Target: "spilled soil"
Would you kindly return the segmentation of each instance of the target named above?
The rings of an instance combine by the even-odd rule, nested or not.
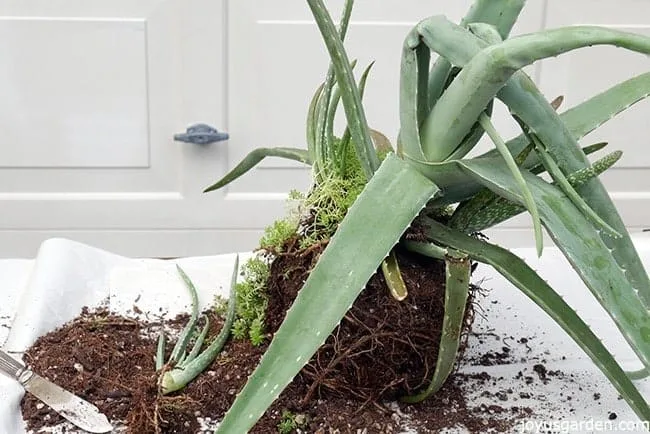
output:
[[[211,432],[230,405],[263,354],[265,346],[255,347],[244,341],[229,341],[224,351],[206,372],[183,391],[167,397],[160,397],[157,392],[156,379],[152,361],[156,351],[156,339],[149,336],[160,328],[160,324],[144,323],[103,311],[88,312],[60,329],[40,338],[27,354],[25,360],[38,372],[98,406],[117,427],[131,433],[194,433]],[[494,432],[510,432],[516,420],[531,414],[530,408],[502,405],[474,406],[466,400],[463,384],[477,380],[467,375],[455,374],[437,394],[422,404],[408,406],[381,402],[370,404],[324,392],[305,406],[298,405],[312,384],[300,376],[295,379],[251,432],[261,434],[278,433],[283,414],[290,410],[300,424],[301,432],[325,434],[335,432],[399,433],[407,426],[419,433],[438,433],[448,427],[465,426],[471,433]],[[40,428],[66,425],[65,432],[76,432],[60,416],[27,394],[23,401],[23,414],[29,428],[37,432]],[[480,380],[490,382],[492,377],[484,373]],[[215,329],[219,328],[220,322],[215,318]],[[152,411],[158,408],[158,418]]]
[[[406,427],[420,433],[438,433],[449,427],[465,426],[471,433],[511,431],[514,421],[531,413],[526,407],[474,406],[466,400],[463,385],[477,379],[455,374],[438,393],[423,403],[409,406],[394,403],[395,398],[427,386],[435,367],[444,303],[443,264],[399,251],[399,261],[410,296],[400,303],[391,297],[380,273],[376,274],[335,331],[254,428],[253,433],[399,433]],[[162,322],[140,321],[116,315],[104,310],[86,311],[74,321],[39,339],[26,355],[25,360],[35,371],[93,403],[124,431],[138,434],[212,432],[257,364],[267,345],[256,347],[245,341],[230,341],[208,370],[181,392],[166,396],[159,395],[153,359]],[[288,244],[283,254],[278,254],[272,265],[267,320],[269,336],[276,330],[319,255],[322,247],[301,251]],[[63,424],[63,418],[27,395],[23,402],[23,415],[31,430]],[[218,333],[223,321],[209,312],[212,334]],[[178,318],[163,325],[180,330],[187,318]]]

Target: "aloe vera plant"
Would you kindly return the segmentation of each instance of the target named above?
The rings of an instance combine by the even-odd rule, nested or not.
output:
[[[239,177],[266,156],[285,157],[313,165],[316,181],[329,171],[345,170],[346,161],[357,158],[367,182],[312,270],[261,361],[218,428],[219,433],[242,433],[248,431],[323,343],[377,270],[383,271],[396,297],[409,297],[398,277],[400,270],[391,254],[396,242],[415,252],[442,260],[446,263],[445,333],[441,339],[435,371],[429,385],[417,395],[403,397],[411,403],[435,393],[451,372],[458,347],[458,335],[469,284],[469,260],[490,264],[557,322],[591,359],[642,420],[650,420],[650,408],[629,377],[580,316],[525,262],[506,250],[469,235],[481,230],[527,210],[532,217],[538,254],[542,253],[542,227],[546,230],[594,296],[606,310],[647,370],[650,366],[650,282],[621,219],[597,176],[621,157],[617,151],[591,165],[585,155],[602,145],[581,149],[577,140],[650,93],[650,72],[617,85],[561,114],[545,99],[530,78],[520,69],[535,61],[592,45],[607,44],[650,55],[650,37],[592,26],[568,27],[508,38],[525,0],[476,0],[459,26],[438,15],[423,20],[406,36],[402,54],[400,92],[400,129],[396,152],[380,159],[362,107],[363,83],[356,84],[343,41],[353,3],[347,0],[338,30],[321,0],[307,0],[332,61],[324,84],[317,90],[307,115],[307,149],[258,149],[208,190],[219,188]],[[522,135],[506,143],[492,124],[490,116],[493,99],[502,100],[522,127]],[[332,113],[340,100],[345,110],[348,127],[339,141],[332,137]],[[426,241],[404,241],[401,236],[416,219],[426,227]],[[465,158],[485,132],[495,144],[495,149],[476,158]],[[445,223],[435,218],[449,204],[459,204]],[[552,184],[537,175],[548,171]],[[431,67],[431,52],[440,56]]]
[[[158,382],[162,394],[167,394],[181,389],[200,374],[210,365],[220,352],[227,340],[234,320],[236,298],[234,292],[239,260],[237,256],[235,263],[231,280],[231,287],[228,302],[226,316],[221,331],[201,352],[209,330],[209,321],[206,316],[204,326],[199,334],[195,336],[193,348],[188,352],[187,347],[196,333],[196,328],[198,321],[198,297],[196,289],[193,283],[181,267],[177,265],[177,270],[190,294],[192,312],[188,322],[181,332],[167,362],[164,361],[164,350],[165,344],[164,333],[159,336],[156,358],[156,371],[162,372]]]

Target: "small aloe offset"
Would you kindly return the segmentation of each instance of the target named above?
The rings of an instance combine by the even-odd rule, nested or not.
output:
[[[603,147],[603,143],[582,149],[577,142],[591,131],[650,94],[650,72],[618,84],[561,114],[557,112],[560,100],[548,102],[530,78],[520,69],[536,61],[592,45],[607,44],[650,55],[650,37],[593,26],[568,27],[508,38],[525,0],[477,0],[458,26],[440,15],[423,19],[405,38],[402,53],[400,84],[400,127],[396,150],[381,161],[362,107],[363,84],[355,82],[343,42],[353,2],[346,0],[341,24],[337,30],[322,0],[307,0],[332,61],[325,82],[316,93],[307,115],[307,149],[275,154],[313,164],[316,178],[356,160],[368,182],[344,218],[316,264],[258,366],[224,418],[217,432],[242,434],[250,429],[331,333],[375,272],[383,271],[395,298],[409,297],[392,252],[397,242],[409,250],[446,261],[446,276],[444,329],[432,378],[419,394],[402,399],[412,402],[424,399],[441,387],[454,365],[469,282],[470,261],[484,262],[502,274],[563,328],[603,373],[641,420],[650,421],[650,407],[631,380],[650,371],[650,281],[621,219],[598,177],[622,156],[618,150],[591,165],[585,155]],[[511,252],[469,235],[527,210],[532,214],[539,253],[543,226],[598,302],[603,306],[646,369],[628,376],[586,323],[537,273]],[[506,143],[490,119],[495,98],[504,102],[524,133]],[[348,127],[341,140],[333,140],[332,119],[339,101],[345,110]],[[405,241],[401,236],[415,219],[425,230],[426,241]],[[485,132],[496,147],[479,157],[467,158]],[[237,178],[259,161],[252,158],[214,185],[218,188]],[[448,205],[456,205],[451,219],[436,219]],[[549,172],[552,183],[537,175]],[[439,59],[430,66],[432,52]]]
[[[192,313],[190,319],[181,332],[168,360],[164,363],[164,334],[161,334],[158,343],[156,362],[156,370],[161,372],[159,383],[161,393],[166,394],[182,389],[209,366],[217,356],[227,341],[235,316],[236,299],[234,291],[238,268],[238,256],[235,261],[230,290],[226,315],[221,331],[206,348],[201,351],[209,330],[209,319],[205,317],[205,323],[200,333],[195,337],[198,318],[198,296],[195,286],[181,267],[177,265],[177,270],[191,296]],[[194,337],[194,343],[191,350],[187,353],[187,347]]]

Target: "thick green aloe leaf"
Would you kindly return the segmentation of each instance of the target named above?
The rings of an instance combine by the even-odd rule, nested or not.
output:
[[[511,218],[525,211],[525,207],[510,201],[494,193],[490,189],[485,189],[476,194],[473,198],[460,204],[456,209],[448,223],[448,226],[466,233],[471,233],[484,230]],[[585,183],[592,178],[598,176],[617,162],[622,156],[622,151],[616,151],[596,161],[592,167],[582,169],[567,176],[568,182],[574,187],[578,187]]]
[[[461,21],[460,25],[465,26],[469,24],[478,22],[492,25],[496,27],[502,39],[507,38],[525,3],[525,0],[475,0],[467,13]],[[451,70],[451,64],[445,57],[439,57],[431,69],[429,76],[428,93],[429,107],[433,107],[443,91]]]
[[[288,148],[278,147],[276,148],[258,148],[250,152],[240,163],[221,179],[214,184],[206,188],[203,192],[208,192],[216,190],[225,186],[246,173],[266,157],[278,157],[296,161],[310,165],[312,164],[312,160],[307,150],[295,148]]]
[[[411,31],[407,36],[403,45],[401,63],[400,88],[400,131],[398,141],[398,155],[405,154],[417,159],[424,159],[420,141],[420,126],[429,113],[428,98],[428,81],[427,77],[430,60],[430,52],[421,42],[417,31]]]
[[[340,321],[380,264],[430,198],[438,192],[438,188],[409,165],[390,153],[350,209],[308,278],[258,366],[226,415],[218,429],[218,433],[243,433],[250,429],[317,350]]]
[[[379,160],[376,154],[370,135],[369,129],[356,83],[353,76],[349,61],[341,40],[332,20],[322,0],[306,0],[315,19],[329,52],[338,85],[341,91],[341,96],[351,134],[352,141],[356,147],[357,155],[368,180],[379,166]]]
[[[609,44],[626,48],[646,54],[650,54],[650,38],[636,34],[623,32],[612,29],[589,26],[576,26],[564,28],[547,30],[532,34],[518,36],[494,45],[490,45],[478,52],[466,63],[456,79],[447,88],[431,111],[422,127],[422,150],[429,161],[439,161],[447,157],[454,150],[469,131],[479,115],[514,73],[537,60],[558,55],[575,49],[593,45]]]
[[[530,79],[523,74],[514,78],[508,86],[499,92],[499,98],[503,100],[515,114],[521,118],[536,134],[543,142],[564,173],[569,173],[589,166],[589,162],[570,132]],[[632,286],[637,289],[642,302],[646,308],[650,308],[650,281],[643,265],[636,251],[625,226],[607,191],[597,177],[582,186],[577,191],[590,208],[622,236],[613,237],[604,232],[600,232],[600,237],[625,273]]]
[[[585,217],[558,188],[529,173],[523,173],[536,201],[543,221],[551,237],[595,297],[612,318],[626,340],[646,367],[650,367],[650,314],[640,301],[639,296],[597,231]],[[477,176],[477,180],[498,194],[508,199],[519,203],[523,201],[516,184],[507,169],[490,163],[484,159],[470,161],[462,161],[459,165]]]
[[[458,232],[428,218],[427,222],[430,226],[429,235],[434,241],[444,244],[467,254],[473,259],[487,264],[493,267],[547,313],[585,352],[605,375],[620,394],[642,420],[650,420],[650,409],[645,400],[611,354],[598,338],[571,307],[533,270],[520,258],[505,249]]]
[[[418,128],[409,127],[409,133],[418,130],[424,119],[439,98],[447,84],[452,67],[451,63],[443,56],[439,57],[429,72],[429,52],[420,40],[419,33],[416,27],[406,38],[402,55],[401,94],[400,107],[402,127],[403,128],[413,107],[405,107],[417,103],[417,116],[410,119],[418,119]],[[481,22],[495,27],[503,40],[508,36],[524,5],[525,0],[476,0],[461,21],[461,26],[465,26],[471,23]],[[400,131],[400,146],[403,139],[409,149],[405,150],[407,154],[415,158],[422,158],[418,132],[417,138],[409,136],[404,139]],[[471,149],[480,139],[483,131],[479,128],[475,128],[463,141],[461,152],[468,148]],[[492,112],[490,103],[488,111]]]
[[[560,114],[560,118],[573,138],[577,141],[636,103],[650,96],[650,72],[648,72],[619,83]],[[508,141],[507,146],[513,153],[517,153],[527,145],[528,139],[522,134]],[[496,151],[490,150],[479,157],[490,157],[495,155]],[[527,166],[535,164],[531,162]]]
[[[401,400],[408,403],[420,402],[439,390],[453,370],[460,343],[462,329],[465,318],[465,310],[469,293],[470,275],[471,262],[466,254],[450,250],[445,254],[446,276],[444,313],[442,331],[436,366],[432,380],[425,390],[415,395],[403,397]],[[430,252],[429,244],[423,245],[422,243],[408,242],[412,250],[431,257],[437,257],[438,251]]]
[[[564,173],[570,173],[587,167],[589,163],[570,130],[526,74],[520,71],[515,73],[497,95],[507,106],[531,128],[548,147],[550,152]],[[631,240],[623,222],[603,185],[595,178],[580,188],[579,192],[588,205],[623,237],[613,238],[603,233],[602,240],[609,248],[620,267],[624,269],[628,279],[637,290],[644,305],[650,309],[650,281]],[[428,46],[440,53],[455,64],[464,66],[488,44],[465,29],[450,22],[443,17],[432,17],[419,30]],[[648,94],[648,88],[643,88],[635,92],[622,84],[611,89],[599,101],[608,108],[592,118],[586,113],[585,118],[603,122],[608,118],[602,115],[610,112],[612,116],[629,105]],[[630,49],[641,49],[650,39],[643,36],[617,32],[610,29],[600,29],[605,39],[611,37],[610,43],[619,44]],[[472,190],[476,186],[466,183],[462,192],[457,193],[454,197]],[[528,144],[522,142],[521,147],[511,150],[517,154]],[[636,85],[647,84],[642,78]]]

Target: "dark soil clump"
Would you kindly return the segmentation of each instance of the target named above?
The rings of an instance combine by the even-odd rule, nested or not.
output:
[[[444,311],[444,263],[400,250],[397,256],[408,291],[408,298],[398,302],[389,292],[382,273],[376,273],[338,326],[301,373],[303,380],[310,385],[308,392],[301,400],[302,406],[325,393],[372,403],[414,393],[429,383],[435,369]],[[269,280],[269,303],[266,319],[268,332],[275,332],[318,259],[322,249],[318,245],[305,250],[298,249],[296,240],[291,240],[271,264],[271,276]]]

